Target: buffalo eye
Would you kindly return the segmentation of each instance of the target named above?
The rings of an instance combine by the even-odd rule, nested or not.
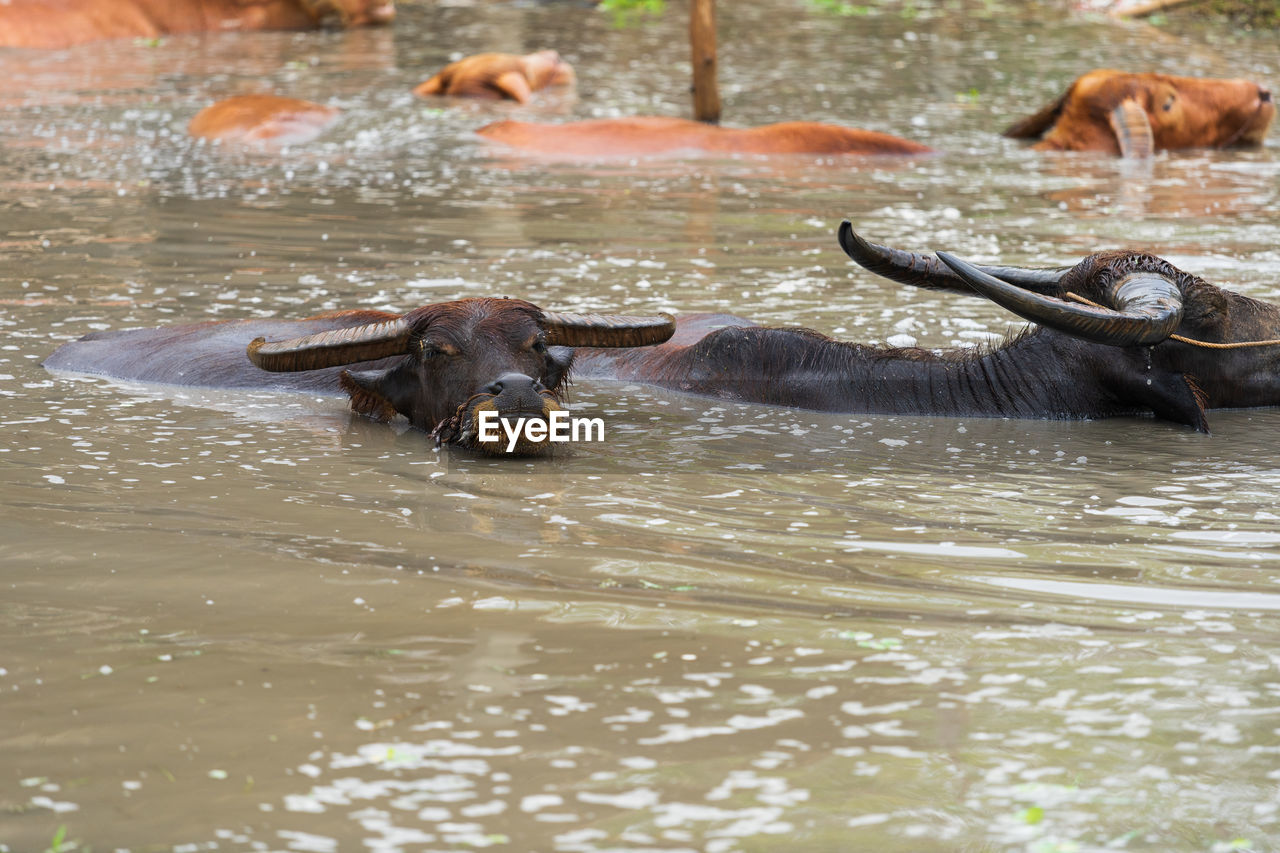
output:
[[[1176,99],[1176,95],[1170,94],[1162,106],[1162,110],[1165,112],[1171,111]]]
[[[553,390],[557,389],[563,381],[568,371],[573,358],[573,349],[556,345],[555,347],[545,347],[546,353],[543,374],[543,384]]]
[[[531,347],[533,351],[539,354],[544,354],[547,352],[548,348],[544,340],[540,337],[534,340],[534,342]]]

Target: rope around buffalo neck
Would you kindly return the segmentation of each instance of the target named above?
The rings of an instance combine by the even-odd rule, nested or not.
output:
[[[1201,341],[1175,334],[1170,334],[1168,338],[1187,344],[1204,348],[1215,349],[1236,349],[1276,345],[1280,345],[1280,339],[1223,343],[1218,343]],[[1108,310],[1106,307],[1073,292],[1066,292],[1066,296],[1073,300],[1092,307]]]

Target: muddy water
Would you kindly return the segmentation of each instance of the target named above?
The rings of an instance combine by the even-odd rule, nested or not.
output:
[[[595,380],[575,384],[574,410],[606,419],[607,445],[581,444],[551,460],[500,462],[434,450],[424,435],[351,417],[336,400],[155,388],[45,373],[39,362],[60,343],[93,330],[245,316],[300,316],[341,307],[405,308],[458,296],[508,294],[560,309],[727,311],[858,339],[978,347],[1020,326],[980,300],[905,290],[854,269],[835,246],[834,226],[847,215],[872,239],[1011,263],[1060,265],[1096,248],[1142,243],[1184,267],[1255,297],[1280,299],[1280,161],[1275,142],[1259,153],[1183,153],[1140,166],[1086,156],[1039,156],[994,133],[1096,65],[1278,80],[1280,51],[1273,39],[1221,31],[1174,33],[1021,4],[889,4],[859,16],[774,0],[720,8],[726,122],[829,119],[918,138],[944,153],[910,162],[802,159],[579,164],[532,161],[484,147],[471,130],[500,116],[548,119],[687,110],[683,9],[641,26],[616,30],[604,14],[562,4],[407,6],[394,30],[312,35],[267,34],[88,46],[70,53],[0,53],[0,326],[0,531],[0,851],[41,851],[58,839],[98,850],[932,850],[1271,850],[1279,842],[1280,416],[1274,411],[1214,412],[1208,437],[1145,419],[1065,423],[823,415],[735,405]],[[532,106],[422,104],[407,90],[455,53],[557,47],[579,67],[578,93],[540,97]],[[323,140],[282,153],[228,151],[183,139],[188,118],[215,96],[262,89],[324,100],[347,111]]]

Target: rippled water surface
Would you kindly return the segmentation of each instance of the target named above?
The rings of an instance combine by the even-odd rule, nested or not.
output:
[[[1142,418],[1069,423],[816,414],[725,403],[618,383],[576,382],[573,409],[606,419],[607,445],[582,444],[547,461],[496,461],[434,449],[426,435],[349,416],[338,400],[151,387],[48,373],[39,365],[58,344],[94,330],[363,307],[398,310],[462,296],[511,294],[558,310],[725,311],[856,339],[970,347],[997,341],[1021,323],[978,299],[904,289],[852,267],[833,238],[841,217],[883,242],[1023,265],[1062,265],[1100,247],[1146,245],[1185,268],[1254,297],[1280,300],[1280,156],[1275,139],[1261,152],[1185,152],[1142,163],[1030,152],[997,130],[1055,97],[1076,74],[1101,65],[1278,82],[1280,45],[1269,35],[1116,23],[1034,3],[888,3],[868,7],[764,0],[719,5],[725,123],[824,119],[914,137],[942,153],[905,161],[808,158],[558,163],[486,147],[471,131],[493,119],[687,113],[686,8],[619,30],[605,13],[565,3],[407,4],[393,29],[344,33],[234,35],[0,54],[0,472],[0,851],[41,851],[58,840],[103,850],[566,851],[1277,850],[1280,836],[1280,412],[1212,412],[1210,436]],[[408,90],[456,54],[556,47],[578,67],[577,92],[541,95],[531,105],[423,103]],[[186,140],[186,121],[215,97],[269,90],[342,106],[344,118],[317,142],[280,152],[240,152]]]

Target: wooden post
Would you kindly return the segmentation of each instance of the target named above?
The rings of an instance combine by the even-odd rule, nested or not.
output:
[[[692,53],[694,119],[710,123],[719,123],[721,107],[717,81],[714,0],[691,0],[690,23],[690,38]]]

